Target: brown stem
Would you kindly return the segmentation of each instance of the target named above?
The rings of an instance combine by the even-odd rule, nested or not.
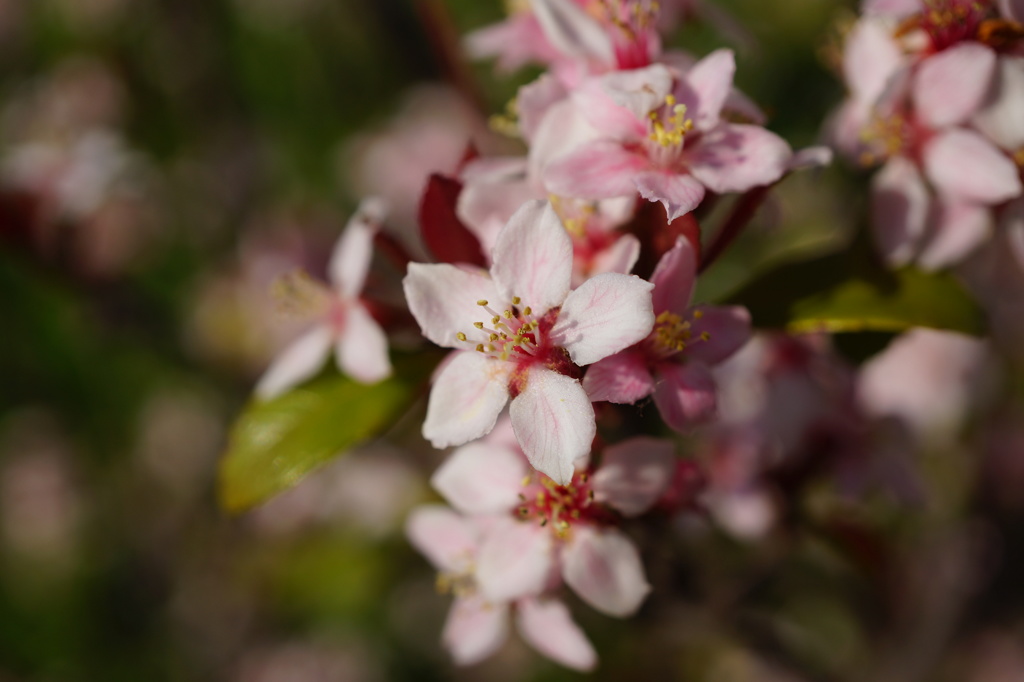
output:
[[[477,86],[475,79],[463,56],[458,33],[443,0],[417,0],[414,4],[441,70],[446,80],[483,116],[487,116],[489,112],[485,97]]]
[[[751,189],[737,200],[730,214],[703,252],[700,264],[700,272],[706,270],[727,248],[743,231],[764,201],[773,185],[766,185]]]

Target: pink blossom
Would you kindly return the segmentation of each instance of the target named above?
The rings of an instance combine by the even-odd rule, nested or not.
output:
[[[525,641],[545,656],[568,667],[584,671],[593,669],[597,662],[596,653],[584,634],[573,621],[567,607],[559,600],[546,596],[526,596],[513,600],[496,600],[487,598],[478,587],[475,568],[483,535],[492,519],[465,517],[442,506],[422,506],[412,512],[406,526],[407,534],[412,544],[423,553],[440,572],[437,583],[440,591],[453,593],[455,599],[442,632],[442,640],[456,662],[461,665],[471,665],[488,657],[498,650],[507,638],[509,612],[515,610],[517,628]]]
[[[634,276],[612,273],[598,275],[571,292],[572,243],[550,204],[536,200],[522,205],[499,235],[492,256],[490,272],[444,264],[411,264],[403,284],[410,309],[425,336],[436,344],[458,350],[436,376],[422,433],[436,448],[466,443],[490,432],[508,400],[515,434],[534,467],[562,483],[570,482],[575,460],[587,456],[595,432],[594,411],[577,378],[580,369],[631,345],[648,334],[654,321],[650,300],[652,285]]]
[[[383,207],[374,200],[366,200],[352,218],[335,246],[328,268],[331,289],[300,274],[284,282],[286,294],[298,299],[300,304],[311,307],[319,314],[319,322],[285,349],[264,373],[256,387],[256,394],[263,399],[270,399],[285,392],[318,372],[327,356],[333,351],[339,369],[356,380],[365,383],[374,383],[390,375],[391,371],[386,334],[371,315],[360,297],[372,255],[373,237],[382,218]]]
[[[719,117],[731,92],[735,66],[732,51],[719,50],[704,58],[678,79],[668,67],[658,64],[641,69],[613,73],[590,80],[572,94],[582,113],[602,136],[557,159],[544,170],[545,183],[552,192],[566,196],[595,199],[634,195],[636,191],[646,199],[664,204],[670,221],[692,210],[700,203],[708,189],[717,193],[740,192],[776,181],[784,173],[792,152],[784,141],[759,126],[727,123]]]
[[[696,272],[696,257],[690,242],[680,237],[673,248],[662,257],[652,277],[654,285],[653,302],[657,318],[651,334],[638,345],[594,364],[587,373],[582,384],[592,400],[620,403],[633,403],[652,394],[663,419],[672,428],[682,431],[713,416],[716,407],[715,384],[709,368],[732,355],[747,341],[751,334],[749,313],[742,307],[691,306],[691,300]]]
[[[501,601],[539,594],[558,585],[560,578],[591,606],[607,614],[624,618],[636,611],[649,590],[637,550],[628,537],[616,528],[619,518],[639,516],[651,508],[669,487],[676,469],[671,442],[639,436],[604,449],[600,467],[576,474],[566,486],[559,485],[544,474],[530,473],[520,450],[489,439],[458,448],[432,478],[432,484],[451,504],[464,513],[493,519],[483,532],[475,563],[477,584],[486,599]]]

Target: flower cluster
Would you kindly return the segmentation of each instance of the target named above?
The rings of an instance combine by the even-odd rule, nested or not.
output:
[[[864,14],[848,32],[841,67],[850,95],[835,116],[833,133],[838,147],[861,165],[883,165],[872,181],[872,222],[878,247],[891,263],[899,265],[914,261],[927,268],[942,268],[961,261],[989,239],[994,230],[1012,232],[1011,242],[1020,248],[1024,243],[1020,228],[1024,206],[1024,186],[1020,177],[1024,166],[1024,129],[1021,125],[1024,96],[1024,11],[1019,2],[982,0],[877,0],[864,3]],[[1023,264],[1024,249],[1018,249]]]

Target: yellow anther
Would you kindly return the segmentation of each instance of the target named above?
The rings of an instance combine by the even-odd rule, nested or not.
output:
[[[477,306],[486,306],[490,303],[487,300],[483,299],[476,301]]]
[[[677,101],[673,94],[668,94],[665,98],[665,103],[670,107],[674,106]]]
[[[456,334],[456,338],[460,341],[465,341],[467,340],[467,336],[463,332],[459,332]]]
[[[503,312],[503,316],[507,319],[511,319],[513,318],[513,314],[511,310],[506,310]]]
[[[692,317],[697,320],[701,319],[704,315],[703,311],[698,309],[699,310],[694,310],[692,314]]]
[[[523,314],[527,316],[532,315],[532,309],[530,306],[526,306],[523,311]]]
[[[499,339],[499,335],[495,333],[491,333],[489,336],[489,341],[493,342]]]
[[[483,322],[474,322],[473,325],[476,329],[483,329]]]
[[[485,352],[483,344],[477,344],[475,350],[482,353]]]
[[[701,333],[701,339],[705,341],[706,341],[710,340],[710,336],[711,336],[709,332],[706,331]]]
[[[502,321],[501,320],[500,316],[495,316],[491,319],[492,324],[496,325],[500,323]]]
[[[512,299],[512,304],[515,305],[519,305],[521,301],[520,297],[516,296],[515,295]]]
[[[531,476],[527,475],[522,479],[521,484],[521,485],[525,487],[526,486],[531,482]]]

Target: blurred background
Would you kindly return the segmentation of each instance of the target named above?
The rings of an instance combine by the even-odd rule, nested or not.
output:
[[[454,669],[437,641],[449,599],[435,594],[433,569],[405,541],[401,524],[410,506],[432,498],[425,479],[440,460],[419,438],[416,414],[395,426],[387,444],[367,444],[255,511],[232,517],[218,508],[215,477],[228,430],[269,358],[300,330],[302,322],[279,312],[272,290],[276,277],[299,267],[322,274],[331,245],[361,197],[373,192],[390,200],[394,231],[415,231],[415,210],[427,172],[452,172],[471,138],[484,151],[516,150],[516,143],[491,132],[486,122],[538,71],[494,75],[493,63],[470,64],[460,57],[459,36],[505,16],[499,0],[0,0],[0,681],[182,681],[559,680],[579,677],[539,658],[515,640],[490,662],[467,670]],[[1009,682],[1024,679],[1021,541],[1024,537],[1024,436],[1016,407],[1002,407],[980,442],[964,449],[942,434],[921,467],[924,493],[841,510],[843,539],[788,531],[748,539],[692,524],[649,559],[655,592],[640,616],[625,623],[577,610],[603,661],[596,676],[606,679],[764,680],[959,680]],[[844,93],[834,71],[842,26],[853,17],[853,1],[823,0],[721,0],[733,23],[692,21],[671,42],[700,55],[725,44],[738,50],[738,85],[769,112],[769,126],[797,148],[818,141],[822,123]],[[751,230],[702,282],[702,299],[718,300],[772,263],[827,252],[847,243],[864,202],[864,178],[840,167],[786,182]],[[881,342],[866,338],[847,358],[859,363]],[[806,513],[835,503],[810,490]],[[967,364],[955,382],[981,376],[980,364]],[[958,416],[977,394],[966,392],[954,406]]]

